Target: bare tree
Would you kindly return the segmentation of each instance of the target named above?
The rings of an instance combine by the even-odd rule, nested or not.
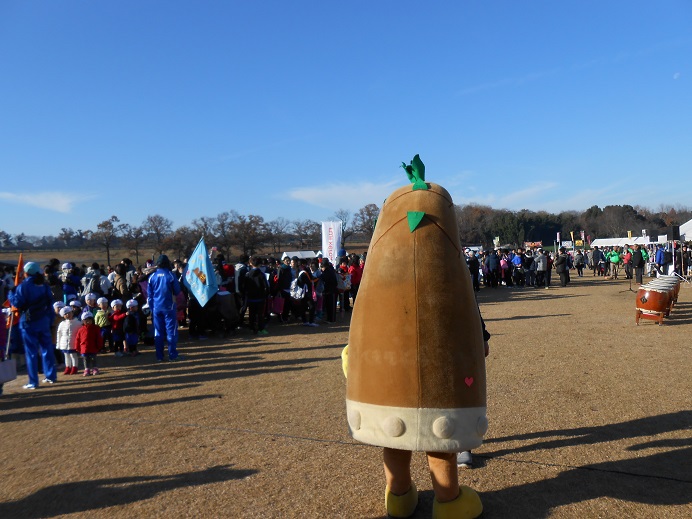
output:
[[[198,238],[205,237],[205,242],[209,243],[213,241],[215,237],[214,235],[214,231],[216,224],[216,219],[212,217],[201,217],[192,221],[192,226],[191,231],[197,234]]]
[[[118,235],[121,231],[122,227],[119,223],[119,219],[116,215],[97,224],[97,231],[92,234],[92,238],[100,244],[103,248],[104,246],[107,256],[107,264],[111,265],[110,254],[111,248]]]
[[[2,248],[9,247],[11,244],[11,236],[7,232],[0,230],[0,247],[4,247]]]
[[[62,241],[65,247],[70,246],[71,242],[75,238],[76,234],[71,228],[61,228],[61,231],[58,236],[58,239]]]
[[[282,217],[280,217],[267,223],[268,236],[272,243],[273,251],[275,253],[281,252],[282,244],[288,242],[288,238],[289,230],[292,225],[290,221]]]
[[[257,215],[253,215],[243,216],[241,215],[234,225],[234,234],[243,253],[250,255],[254,254],[261,244],[267,240],[267,227],[262,217]]]
[[[341,248],[345,250],[345,245],[348,238],[354,234],[353,230],[351,218],[351,214],[348,210],[344,209],[340,209],[335,212],[333,217],[341,221],[342,225]]]
[[[141,246],[144,242],[145,232],[142,226],[134,227],[127,224],[123,224],[121,228],[121,234],[123,243],[135,256],[135,264],[139,265],[139,258]]]
[[[172,251],[176,258],[189,258],[198,242],[199,238],[197,231],[187,226],[182,226],[175,230],[166,240],[166,249]]]
[[[300,250],[307,249],[317,241],[321,235],[321,225],[313,220],[305,219],[307,220],[296,220],[292,222],[293,231],[298,242],[298,246]]]
[[[235,226],[241,216],[234,210],[218,214],[217,216],[213,230],[216,237],[216,245],[219,251],[224,254],[227,258],[230,258],[233,246],[237,243],[235,233]]]
[[[375,204],[368,204],[358,210],[354,216],[352,224],[355,232],[364,236],[369,240],[371,239],[374,232],[375,225],[380,211],[379,207]]]
[[[172,232],[172,221],[160,215],[159,214],[147,216],[141,227],[153,238],[155,251],[159,254],[163,254],[165,251],[165,246],[166,240]]]

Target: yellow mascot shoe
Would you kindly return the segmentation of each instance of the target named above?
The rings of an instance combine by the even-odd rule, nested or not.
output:
[[[435,499],[433,505],[433,519],[473,519],[479,516],[483,512],[483,507],[479,495],[470,487],[461,485],[460,488],[460,494],[455,500],[448,502],[440,503]]]
[[[410,517],[414,513],[418,503],[418,494],[414,483],[412,482],[411,487],[408,492],[400,496],[395,495],[390,492],[389,487],[386,488],[385,497],[385,504],[388,516],[395,518],[405,518]]]

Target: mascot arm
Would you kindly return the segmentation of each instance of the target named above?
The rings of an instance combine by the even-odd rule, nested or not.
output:
[[[347,379],[348,359],[348,345],[346,345],[346,346],[342,351],[341,355],[342,361],[342,367],[344,375]]]

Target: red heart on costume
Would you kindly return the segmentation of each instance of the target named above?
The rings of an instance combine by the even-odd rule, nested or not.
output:
[[[469,387],[472,385],[474,380],[473,377],[466,377],[465,380],[466,385]]]

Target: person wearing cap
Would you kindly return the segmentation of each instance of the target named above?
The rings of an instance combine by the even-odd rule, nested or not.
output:
[[[568,260],[565,247],[560,247],[559,254],[554,263],[556,272],[559,274],[562,287],[566,287],[570,281],[569,276]]]
[[[41,354],[45,377],[42,382],[51,384],[57,381],[54,352],[51,333],[51,322],[53,318],[53,303],[52,294],[38,263],[29,262],[24,266],[25,280],[9,292],[9,301],[20,313],[19,327],[24,344],[28,377],[28,382],[23,389],[35,389],[39,387],[38,370],[38,355]]]
[[[79,321],[82,311],[82,306],[80,301],[75,299],[70,300],[70,301],[68,306],[72,307],[75,316]]]
[[[95,324],[100,328],[104,346],[101,353],[105,353],[106,349],[106,340],[109,343],[110,351],[114,351],[111,331],[112,327],[110,319],[110,315],[109,300],[105,297],[101,297],[97,299],[98,310],[94,315]]]
[[[99,371],[96,362],[96,357],[103,346],[103,341],[99,327],[95,325],[93,315],[89,310],[82,312],[81,319],[83,324],[77,332],[75,340],[75,346],[78,353],[82,356],[84,365],[84,371],[83,376],[98,375]]]
[[[148,285],[147,303],[151,311],[155,332],[155,340],[156,358],[158,362],[163,361],[164,353],[163,354],[164,337],[168,344],[168,355],[169,361],[182,360],[177,351],[178,330],[177,315],[175,297],[181,291],[179,283],[171,271],[171,263],[167,256],[162,254],[157,260],[157,269],[150,275]]]
[[[88,310],[95,316],[99,308],[97,305],[98,296],[94,293],[90,293],[85,296],[85,306],[84,310]]]
[[[123,324],[123,331],[125,335],[124,350],[125,354],[132,356],[138,355],[138,345],[140,324],[138,302],[134,299],[129,299],[126,303],[127,312]]]
[[[65,302],[77,299],[79,290],[81,289],[81,278],[77,275],[75,267],[71,263],[67,262],[62,265],[60,277],[62,284]]]
[[[78,373],[78,355],[75,345],[76,333],[82,325],[81,321],[73,318],[73,308],[70,306],[65,306],[60,310],[60,314],[63,320],[58,327],[56,341],[56,349],[63,353],[65,361],[65,368],[64,375],[74,375]]]
[[[119,299],[115,299],[110,303],[113,311],[110,317],[110,321],[112,325],[112,342],[116,357],[123,357],[123,352],[124,340],[125,340],[123,328],[126,313],[123,309],[123,302]]]

